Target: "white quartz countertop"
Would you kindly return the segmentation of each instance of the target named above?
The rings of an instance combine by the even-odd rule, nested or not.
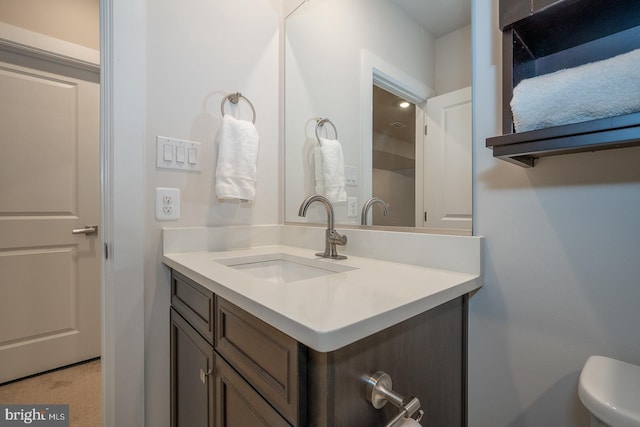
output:
[[[333,260],[316,257],[314,250],[282,245],[273,245],[223,251],[164,254],[162,259],[165,264],[316,351],[327,352],[335,350],[479,288],[482,284],[479,275],[470,274],[354,256],[350,256],[345,260]],[[317,260],[323,263],[336,263],[353,268],[352,270],[281,284],[276,284],[216,261],[228,258],[261,255],[279,253]]]

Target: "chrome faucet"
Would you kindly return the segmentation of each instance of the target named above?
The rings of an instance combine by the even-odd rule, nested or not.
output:
[[[340,235],[334,228],[334,211],[330,202],[326,197],[319,195],[312,195],[305,199],[300,206],[298,215],[305,218],[308,207],[314,202],[319,202],[323,204],[327,213],[327,228],[325,234],[325,248],[324,253],[316,253],[317,256],[334,259],[346,259],[347,257],[343,255],[338,255],[336,245],[345,245],[347,242],[347,236]]]
[[[369,209],[375,204],[377,203],[382,205],[384,217],[388,215],[388,204],[381,199],[377,197],[372,197],[365,202],[362,209],[361,216],[361,225],[367,225],[367,218]]]

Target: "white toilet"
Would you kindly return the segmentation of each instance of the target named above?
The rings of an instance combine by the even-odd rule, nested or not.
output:
[[[640,366],[638,366],[602,356],[591,356],[584,365],[579,380],[578,393],[581,401],[591,413],[591,427],[607,426],[612,427],[640,427]]]

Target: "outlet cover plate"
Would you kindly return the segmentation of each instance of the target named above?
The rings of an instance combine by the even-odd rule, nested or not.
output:
[[[158,187],[156,190],[156,207],[155,216],[158,221],[171,220],[179,220],[181,215],[180,202],[180,189],[176,188],[166,188]]]
[[[347,216],[352,218],[358,216],[358,210],[357,212],[358,205],[358,201],[357,197],[348,197],[347,206]]]

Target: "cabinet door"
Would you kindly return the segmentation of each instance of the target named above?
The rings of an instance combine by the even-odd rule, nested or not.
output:
[[[171,311],[171,427],[214,427],[214,390],[212,378],[212,369],[214,369],[213,350],[211,345],[173,309]]]
[[[299,371],[304,364],[304,352],[299,343],[292,338],[231,303],[218,296],[216,300],[216,335],[215,346],[216,352],[228,362],[254,388],[268,401],[294,426],[304,425],[305,397],[305,375],[300,375]]]
[[[216,355],[215,360],[216,404],[216,427],[259,427],[263,426],[280,427],[291,427],[289,423],[271,406],[230,366],[220,357]]]

